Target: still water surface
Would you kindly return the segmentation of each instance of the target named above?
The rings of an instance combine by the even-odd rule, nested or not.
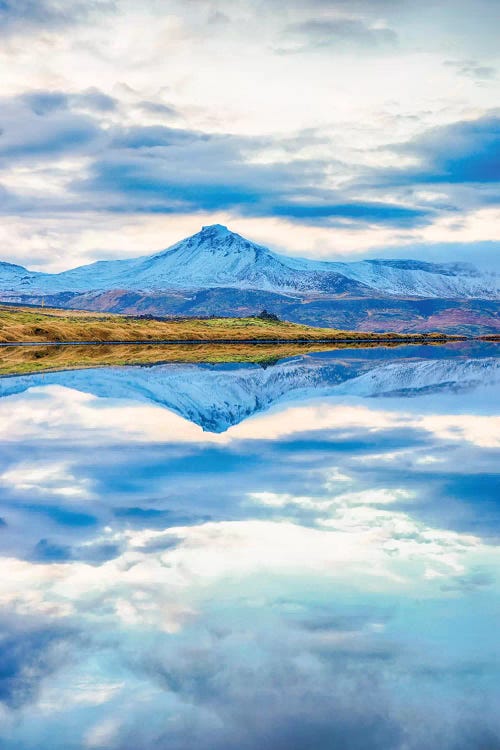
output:
[[[325,352],[281,360],[271,366],[167,364],[150,367],[111,367],[0,378],[0,534],[2,561],[0,584],[0,746],[6,750],[154,750],[493,750],[500,748],[499,545],[500,362],[494,343]]]

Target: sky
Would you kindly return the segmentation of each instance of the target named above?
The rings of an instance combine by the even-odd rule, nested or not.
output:
[[[364,257],[411,257],[429,260],[469,260],[483,267],[497,267],[500,247],[500,54],[498,46],[499,0],[308,0],[141,0],[0,0],[0,259],[40,270],[57,271],[100,259],[126,258],[158,251],[212,223],[220,223],[279,252],[313,258],[358,260]]]

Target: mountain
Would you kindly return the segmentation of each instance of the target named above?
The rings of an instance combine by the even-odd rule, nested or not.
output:
[[[0,272],[0,282],[4,291],[31,290],[41,293],[99,291],[117,289],[139,291],[183,290],[222,287],[278,292],[363,293],[377,292],[399,296],[497,299],[500,295],[500,278],[480,272],[468,264],[436,264],[404,260],[371,260],[349,263],[313,261],[279,255],[238,235],[221,225],[204,226],[200,232],[155,255],[116,261],[101,261],[57,274],[33,273],[21,267],[3,263]]]
[[[500,280],[498,276],[481,272],[469,264],[436,264],[413,260],[368,260],[350,263],[307,260],[280,255],[250,241],[220,225],[212,225],[166,250],[153,255],[124,260],[98,262],[55,274],[33,272],[19,266],[0,262],[0,298],[16,302],[40,302],[43,297],[48,304],[68,307],[131,313],[182,315],[242,314],[256,312],[265,307],[279,313],[286,307],[285,317],[293,321],[336,326],[328,314],[340,300],[344,312],[350,301],[356,300],[358,310],[351,310],[352,322],[342,326],[357,328],[368,325],[367,330],[387,330],[396,326],[396,330],[425,330],[425,320],[431,313],[415,312],[415,305],[424,300],[435,302],[432,311],[434,315],[437,301],[448,300],[454,303],[445,305],[445,327],[475,326],[482,332],[495,329],[498,321],[494,306],[500,297]],[[397,328],[400,318],[408,321],[408,329]],[[401,310],[409,299],[414,312]],[[419,328],[409,322],[409,318],[420,319]],[[387,321],[380,320],[380,308],[386,312]],[[470,311],[464,317],[459,314],[463,309]]]
[[[114,289],[148,292],[180,289],[184,290],[219,287],[284,292],[296,292],[309,291],[343,293],[347,291],[363,291],[364,285],[338,272],[328,264],[296,260],[275,254],[266,248],[255,244],[219,225],[203,227],[200,232],[155,255],[120,261],[101,261],[57,274],[39,274],[22,269],[23,274],[6,276],[6,284],[0,279],[4,291],[31,290],[38,293],[106,291]]]
[[[494,345],[483,344],[471,357],[462,355],[460,350],[453,347],[424,348],[419,347],[385,350],[344,350],[341,355],[332,353],[310,354],[283,360],[267,368],[256,365],[209,365],[175,364],[99,368],[4,377],[0,379],[0,398],[23,392],[31,388],[57,385],[91,394],[100,398],[123,399],[160,405],[211,432],[219,433],[257,413],[265,411],[274,405],[347,394],[367,398],[386,396],[410,397],[424,394],[473,389],[478,383],[498,384],[500,377],[500,361],[495,357]]]

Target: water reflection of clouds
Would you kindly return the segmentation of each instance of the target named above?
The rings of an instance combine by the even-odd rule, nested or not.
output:
[[[464,440],[485,447],[500,447],[500,416],[446,413],[446,404],[436,405],[436,413],[425,414],[409,409],[407,401],[393,403],[394,399],[382,400],[386,408],[373,408],[356,399],[347,407],[343,398],[305,405],[276,408],[269,414],[258,415],[230,428],[222,434],[203,432],[199,426],[160,406],[147,405],[111,399],[103,399],[60,386],[35,387],[21,396],[11,396],[0,400],[0,439],[17,440],[37,439],[52,440],[77,437],[83,442],[118,442],[134,440],[141,442],[200,442],[226,445],[237,440],[276,440],[304,432],[332,430],[342,433],[359,428],[372,432],[399,427],[425,431],[447,440]]]
[[[483,702],[478,714],[480,694],[488,699],[490,675],[483,662],[494,654],[494,640],[483,624],[481,591],[495,583],[480,565],[498,563],[475,538],[420,527],[407,518],[365,508],[359,517],[318,530],[283,522],[256,521],[209,524],[171,531],[164,550],[153,545],[163,532],[126,533],[126,551],[97,568],[77,563],[32,566],[22,561],[9,561],[9,581],[2,581],[1,607],[32,623],[18,649],[28,661],[10,666],[15,673],[6,685],[16,692],[9,700],[20,712],[25,704],[35,732],[47,717],[30,706],[33,700],[46,705],[53,693],[71,693],[63,711],[54,705],[48,715],[94,739],[101,734],[88,728],[88,707],[75,685],[84,661],[97,688],[92,715],[94,727],[114,725],[116,731],[107,738],[113,747],[152,747],[169,737],[175,748],[189,747],[186,738],[197,738],[208,747],[259,746],[271,738],[278,746],[289,747],[291,721],[301,739],[295,747],[305,747],[312,736],[324,748],[334,741],[371,742],[380,735],[380,748],[400,748],[404,733],[413,737],[411,747],[426,747],[437,736],[442,747],[457,747],[451,740],[465,730],[473,742],[483,733],[485,719],[495,730],[493,707]],[[458,702],[455,693],[472,672],[477,693]],[[446,714],[446,732],[432,705],[436,699]],[[470,638],[471,631],[483,636],[480,656]],[[466,628],[453,631],[465,616]],[[150,711],[157,717],[142,725]],[[106,685],[117,685],[107,696]],[[453,671],[466,669],[465,678]],[[470,608],[480,608],[472,618]]]
[[[419,399],[324,399],[275,409],[214,435],[157,406],[102,399],[54,385],[0,400],[1,447],[0,468],[3,568],[0,590],[2,647],[0,654],[1,737],[7,750],[78,750],[82,748],[204,750],[372,748],[376,750],[466,750],[498,746],[499,653],[493,623],[498,616],[498,530],[497,420],[481,411],[461,414],[442,401],[419,411]]]
[[[77,476],[71,470],[70,465],[66,462],[55,461],[51,462],[45,461],[36,462],[22,461],[0,475],[0,484],[7,487],[12,487],[15,491],[28,494],[50,494],[67,498],[75,498],[88,499],[92,496],[89,487],[90,482],[87,478]]]
[[[249,493],[269,493],[276,498],[293,488],[293,497],[317,495],[316,502],[325,502],[325,486],[350,482],[349,492],[370,493],[370,504],[385,505],[384,493],[400,492],[393,501],[418,513],[423,506],[435,516],[448,511],[450,502],[471,501],[471,483],[480,482],[483,511],[488,502],[494,505],[496,486],[496,454],[491,448],[499,434],[497,416],[451,415],[418,416],[406,413],[406,401],[402,401],[399,411],[390,411],[379,401],[376,408],[356,404],[316,403],[257,417],[220,435],[205,433],[192,424],[185,428],[194,432],[188,441],[174,430],[168,430],[167,442],[136,440],[109,419],[109,410],[120,413],[121,404],[104,404],[85,395],[86,408],[96,413],[91,420],[40,428],[35,417],[33,434],[25,434],[21,455],[14,439],[4,444],[0,465],[0,480],[3,498],[2,518],[16,528],[23,513],[36,515],[37,528],[50,535],[60,527],[65,536],[93,534],[96,526],[160,528],[215,519],[263,518],[276,511],[268,507],[263,511],[244,500]],[[314,514],[303,503],[288,503],[286,517],[311,524]],[[50,393],[50,401],[62,397],[60,408],[45,407],[47,415],[69,414],[65,404],[72,393],[65,390]],[[159,414],[158,419],[185,421],[159,407],[145,407]],[[102,439],[98,451],[89,443],[96,430]],[[140,431],[144,422],[137,418],[131,422],[133,431]],[[13,435],[21,437],[14,418],[11,423]],[[12,399],[30,399],[30,394]]]

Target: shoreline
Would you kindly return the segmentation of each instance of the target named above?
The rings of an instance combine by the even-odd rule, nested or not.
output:
[[[406,339],[361,340],[357,339],[318,341],[304,340],[294,343],[287,340],[275,342],[267,340],[263,343],[234,340],[229,344],[212,341],[200,343],[184,340],[177,344],[170,339],[166,344],[160,341],[132,342],[79,342],[9,342],[0,346],[0,379],[15,375],[28,375],[42,372],[107,367],[138,366],[151,366],[177,363],[210,365],[229,364],[270,366],[283,359],[306,355],[327,353],[341,358],[352,352],[362,356],[386,357],[398,350],[406,351],[408,357],[417,356],[419,352],[428,352],[430,356],[440,356],[459,351],[460,347],[473,348],[483,345],[497,348],[497,342],[448,339],[418,340]],[[489,356],[496,356],[495,351]]]
[[[198,345],[259,345],[266,344],[271,345],[294,344],[326,344],[345,343],[349,344],[372,343],[392,343],[419,344],[450,343],[464,341],[484,340],[482,336],[472,337],[455,335],[451,336],[423,335],[416,334],[407,336],[398,335],[393,338],[387,336],[368,338],[345,338],[341,337],[316,339],[300,338],[291,339],[287,338],[239,339],[180,339],[152,340],[148,339],[134,340],[115,340],[37,341],[20,341],[0,342],[0,347],[66,346],[94,346],[153,345],[160,345],[164,346],[171,345]],[[490,341],[500,341],[500,336],[496,339],[489,338]]]

